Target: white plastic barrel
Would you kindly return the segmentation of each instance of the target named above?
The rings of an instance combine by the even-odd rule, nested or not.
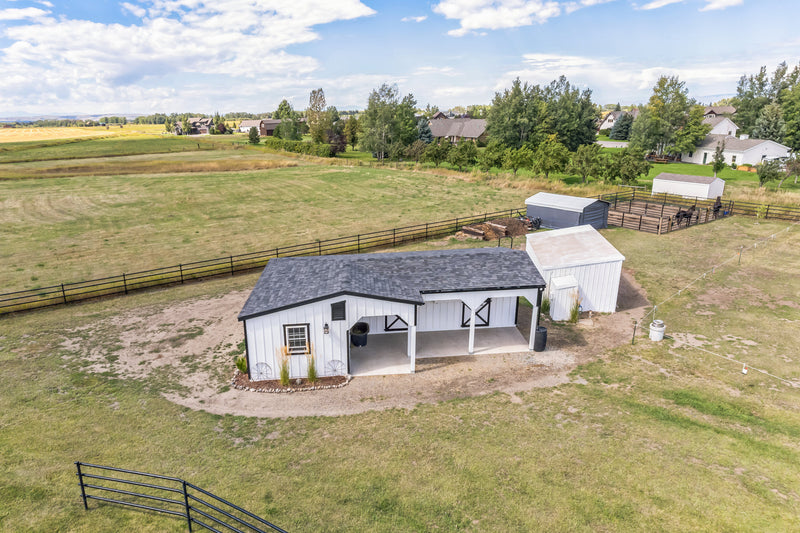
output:
[[[665,329],[665,323],[661,320],[653,320],[650,325],[650,332],[649,336],[650,340],[655,341],[659,341],[663,340]]]

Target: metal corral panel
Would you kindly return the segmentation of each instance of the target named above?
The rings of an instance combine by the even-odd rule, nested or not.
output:
[[[577,227],[529,234],[527,238],[526,250],[548,285],[547,293],[551,294],[551,280],[555,277],[573,276],[578,281],[582,311],[615,312],[624,256],[619,252],[591,226],[586,225]]]
[[[268,365],[272,375],[270,379],[277,379],[279,370],[280,358],[278,350],[285,344],[283,325],[308,324],[310,340],[314,345],[314,350],[317,360],[317,371],[320,376],[345,374],[348,357],[348,331],[354,323],[365,317],[389,315],[398,315],[407,322],[413,322],[415,305],[353,296],[348,295],[323,300],[295,307],[274,313],[245,320],[247,347],[252,378],[259,363]],[[291,355],[290,360],[290,377],[294,378],[307,376],[307,358],[302,355]],[[333,321],[331,314],[331,303],[346,301],[346,319]],[[329,326],[329,333],[325,335],[323,329],[326,322]],[[344,365],[345,372],[333,371]]]
[[[578,197],[541,192],[534,195],[526,200],[527,215],[532,218],[538,217],[542,219],[542,227],[553,229],[565,228],[588,224],[598,229],[607,227],[609,203],[598,199]]]
[[[564,276],[552,277],[549,285],[550,311],[550,315],[553,320],[559,321],[568,320],[574,305],[579,302],[579,295],[578,282],[574,276],[570,275]]]

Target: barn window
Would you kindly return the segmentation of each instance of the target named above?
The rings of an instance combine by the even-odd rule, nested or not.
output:
[[[346,319],[346,304],[345,300],[340,302],[332,303],[331,306],[331,313],[333,321],[344,320]]]
[[[290,354],[300,354],[307,353],[309,348],[309,324],[295,324],[293,325],[284,325],[284,340]]]

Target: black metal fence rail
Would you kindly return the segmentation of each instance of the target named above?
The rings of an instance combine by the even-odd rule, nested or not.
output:
[[[193,531],[193,524],[215,532],[225,531],[265,533],[269,531],[286,532],[279,527],[232,503],[186,481],[178,478],[80,462],[75,462],[84,506],[88,511],[88,501],[93,500],[136,508],[179,517],[186,520],[189,531]]]
[[[398,246],[418,241],[450,235],[456,232],[464,225],[479,223],[495,218],[522,216],[525,209],[507,209],[499,211],[349,236],[243,254],[204,260],[96,279],[0,294],[0,315],[19,311],[35,309],[82,301],[103,296],[118,295],[160,286],[184,283],[188,281],[247,272],[264,267],[271,258],[355,253]]]

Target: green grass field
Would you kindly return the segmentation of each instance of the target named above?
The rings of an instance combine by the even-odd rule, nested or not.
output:
[[[800,502],[797,466],[800,456],[799,391],[755,371],[743,376],[738,365],[668,339],[658,345],[641,336],[635,346],[624,344],[571,373],[576,383],[532,390],[515,395],[497,394],[352,416],[275,419],[216,415],[180,407],[161,397],[173,388],[168,375],[156,373],[145,379],[93,372],[62,343],[99,321],[146,309],[156,312],[181,302],[253,287],[254,274],[0,319],[0,453],[0,529],[11,531],[186,531],[180,519],[96,503],[84,512],[74,472],[75,459],[179,476],[221,495],[291,531],[789,531],[796,528]],[[800,265],[799,228],[780,233],[787,225],[736,217],[659,237],[616,228],[604,233],[621,251],[654,303],[668,297],[702,271],[731,256],[741,246],[776,233],[776,238],[716,273],[658,310],[670,337],[684,338],[691,333],[705,349],[731,356],[785,378],[800,379],[794,346],[800,310],[791,295],[800,291],[796,273]],[[110,329],[84,339],[112,361],[121,331]],[[568,325],[550,331],[592,337]]]

